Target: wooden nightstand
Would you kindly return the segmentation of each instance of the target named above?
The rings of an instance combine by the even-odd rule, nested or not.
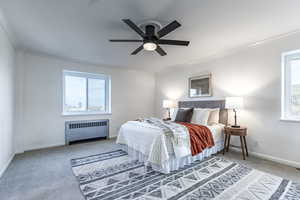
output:
[[[246,155],[248,158],[248,152],[247,145],[246,141],[247,129],[246,127],[235,128],[228,126],[226,127],[225,128],[225,133],[224,131],[225,137],[224,143],[223,156],[225,153],[225,151],[229,152],[230,140],[231,136],[240,136],[241,147],[243,155],[243,159],[245,160],[245,151],[246,149]],[[244,149],[245,147],[245,150]]]

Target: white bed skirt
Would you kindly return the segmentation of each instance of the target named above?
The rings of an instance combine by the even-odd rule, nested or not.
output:
[[[158,171],[166,174],[180,169],[187,165],[189,165],[194,162],[198,160],[202,160],[205,158],[209,157],[214,154],[215,154],[223,149],[224,145],[224,141],[221,140],[215,144],[215,146],[206,149],[202,152],[201,153],[194,156],[188,156],[180,158],[175,158],[175,156],[171,156],[169,160],[163,163],[161,166],[150,162],[148,161],[148,157],[142,153],[131,148],[126,145],[122,145],[123,150],[127,152],[129,156],[133,158],[134,159],[141,161],[139,162],[144,162],[146,166],[150,166],[156,171]]]

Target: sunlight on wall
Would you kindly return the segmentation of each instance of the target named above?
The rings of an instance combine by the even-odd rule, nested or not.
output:
[[[247,79],[247,80],[240,78],[235,78],[234,80],[230,81],[229,80],[226,84],[218,85],[216,86],[219,88],[232,96],[246,96],[251,94],[263,87],[263,83],[262,82],[260,83],[256,80],[251,80]]]
[[[219,89],[229,96],[242,96],[242,97],[254,95],[256,92],[261,90],[267,86],[271,83],[277,78],[275,77],[267,78],[252,76],[246,76],[248,77],[236,76],[232,79],[228,79],[223,81],[217,82],[220,84],[216,84],[215,87]]]
[[[175,100],[177,100],[182,96],[184,92],[180,90],[177,88],[168,88],[164,91],[166,91],[165,93],[167,98],[171,100],[177,101]]]

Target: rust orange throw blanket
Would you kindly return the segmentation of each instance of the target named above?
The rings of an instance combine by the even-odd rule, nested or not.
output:
[[[205,126],[190,123],[182,122],[175,122],[184,126],[188,129],[190,136],[191,147],[191,151],[193,156],[200,153],[205,149],[214,146],[214,142],[212,134],[210,130],[210,129]]]

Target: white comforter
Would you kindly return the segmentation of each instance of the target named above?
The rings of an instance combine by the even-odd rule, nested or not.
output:
[[[148,157],[148,162],[155,163],[153,164],[161,165],[170,158],[170,156],[174,155],[174,150],[171,142],[169,138],[166,138],[161,129],[155,126],[146,123],[135,121],[129,121],[121,126],[117,140],[117,144],[124,144],[133,149],[140,152]],[[225,125],[219,124],[211,126],[207,126],[211,130],[215,143],[222,140],[222,131]]]

